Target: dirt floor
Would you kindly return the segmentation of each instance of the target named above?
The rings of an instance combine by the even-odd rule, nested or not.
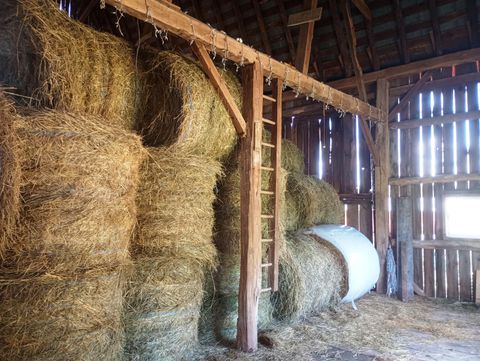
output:
[[[397,300],[374,294],[369,294],[356,303],[358,310],[354,310],[350,304],[345,304],[334,310],[325,312],[294,324],[279,324],[262,334],[263,344],[255,354],[244,354],[221,345],[203,346],[195,360],[221,361],[232,360],[246,360],[285,361],[289,360],[314,361],[321,360],[368,361],[407,360],[480,361],[480,309],[474,305],[423,299],[419,297],[408,303],[403,303]]]

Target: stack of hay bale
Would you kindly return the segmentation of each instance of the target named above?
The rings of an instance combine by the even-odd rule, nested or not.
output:
[[[147,92],[145,105],[149,110],[136,126],[149,148],[150,154],[141,171],[142,179],[137,201],[139,209],[138,226],[131,250],[135,265],[128,286],[126,313],[127,343],[127,356],[133,360],[166,360],[189,359],[198,341],[198,325],[202,300],[205,274],[217,265],[217,253],[212,241],[214,218],[213,204],[217,179],[222,173],[221,159],[231,151],[235,144],[236,134],[229,116],[210,82],[198,65],[173,52],[162,52],[155,55],[146,56],[147,72],[144,76]],[[222,73],[239,106],[241,102],[240,86],[230,74]]]
[[[133,52],[126,43],[111,35],[99,33],[73,20],[59,10],[56,2],[47,0],[5,0],[0,3],[0,83],[13,88],[31,105],[57,109],[48,111],[44,110],[22,109],[20,115],[12,113],[7,101],[0,101],[1,113],[2,183],[0,202],[7,207],[0,212],[0,355],[9,360],[123,360],[124,333],[122,317],[125,276],[124,269],[130,265],[129,244],[136,220],[135,200],[139,177],[139,168],[145,153],[139,137],[130,132],[137,112],[136,90],[137,84]]]

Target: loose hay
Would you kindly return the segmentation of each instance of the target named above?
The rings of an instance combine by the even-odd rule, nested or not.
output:
[[[286,248],[281,257],[279,267],[279,291],[273,294],[274,316],[279,319],[294,320],[335,307],[339,303],[347,288],[345,275],[346,271],[342,256],[334,247],[327,243],[299,232],[287,236]]]
[[[80,274],[71,278],[64,278],[47,274],[29,279],[20,277],[12,278],[8,275],[0,274],[0,352],[3,360],[16,361],[95,361],[99,360],[112,361],[122,360],[124,335],[122,326],[123,286],[123,275],[117,271],[104,272],[106,273]]]
[[[57,2],[49,0],[2,0],[0,7],[0,83],[15,87],[21,95],[32,97],[43,106],[69,111],[101,115],[111,122],[115,121],[127,129],[132,129],[139,105],[135,95],[139,92],[133,49],[124,41],[110,34],[99,32],[68,17],[66,13],[59,10]]]
[[[151,361],[156,360],[161,361],[187,359],[191,357],[198,342],[198,324],[203,292],[203,268],[188,258],[175,258],[158,257],[154,258],[139,258],[135,261],[132,276],[129,281],[129,285],[126,300],[126,323],[127,340],[126,353],[129,360]]]
[[[21,218],[10,247],[6,249],[3,262],[1,266],[2,272],[27,273],[75,274],[92,268],[107,267],[124,264],[128,259],[128,246],[136,217],[135,196],[138,184],[138,170],[144,154],[139,137],[118,128],[107,126],[102,118],[50,111],[30,113],[15,122],[21,153]]]
[[[127,341],[127,355],[130,360],[172,360],[189,359],[198,341],[198,324],[203,293],[204,271],[212,269],[217,264],[217,253],[212,241],[214,213],[212,204],[215,197],[214,189],[217,178],[222,172],[220,163],[207,157],[185,153],[173,148],[151,148],[149,157],[141,169],[142,181],[137,198],[138,210],[138,225],[131,249],[135,261],[128,287],[126,315]]]
[[[282,140],[282,148],[281,152],[282,156],[282,167],[287,171],[291,173],[296,173],[305,174],[305,166],[303,153],[301,151],[294,143],[286,139]]]
[[[0,262],[2,259],[6,248],[14,233],[16,223],[19,214],[20,200],[20,167],[18,153],[18,141],[14,125],[15,115],[13,107],[0,91],[0,187]]]
[[[142,88],[146,89],[145,109],[149,109],[137,125],[137,129],[143,135],[145,143],[150,146],[168,146],[195,154],[220,159],[229,153],[235,145],[236,135],[231,119],[214,88],[198,64],[174,52],[165,51],[154,55],[146,56],[146,66],[149,70],[143,77],[146,83]],[[222,76],[237,103],[241,108],[241,92],[239,83],[234,76],[227,72],[221,71]]]
[[[287,207],[284,213],[286,229],[293,231],[319,224],[343,224],[344,213],[343,206],[334,188],[327,183],[313,176],[307,176],[297,173],[292,173],[288,175],[286,199]]]

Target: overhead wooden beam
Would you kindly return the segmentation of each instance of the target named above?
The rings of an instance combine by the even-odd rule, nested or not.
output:
[[[263,74],[258,62],[246,65],[243,71],[243,114],[247,123],[247,136],[241,140],[240,181],[241,199],[240,231],[241,243],[240,280],[238,302],[237,347],[244,352],[254,352],[257,348],[257,327],[258,301],[261,290],[261,201],[260,193],[261,185],[261,147],[263,95]]]
[[[383,123],[378,123],[376,131],[376,144],[379,157],[379,161],[375,166],[374,192],[375,206],[375,238],[376,246],[380,261],[380,276],[377,285],[377,292],[382,293],[386,293],[386,255],[389,243],[389,220],[388,197],[388,185],[390,174],[390,146],[388,125]],[[381,109],[388,110],[389,98],[389,88],[388,81],[384,79],[380,79],[377,83],[377,106]]]
[[[438,12],[435,0],[429,0],[428,3],[431,19],[432,24],[435,43],[435,51],[436,55],[441,55],[443,52],[443,48],[441,34],[438,17]]]
[[[288,19],[288,24],[286,24],[290,27],[296,26],[316,21],[321,19],[322,13],[322,8],[321,7],[303,11],[290,15]]]
[[[295,67],[304,74],[308,74],[313,36],[314,36],[314,22],[309,22],[300,26],[300,31],[298,41],[296,54],[295,61]],[[316,8],[318,0],[304,0],[304,9],[308,9],[311,10]]]
[[[207,25],[188,15],[170,8],[156,1],[149,2],[150,18],[158,27],[189,41],[193,40],[203,44],[209,50],[215,47],[217,52],[224,52],[229,60],[239,63],[243,60],[246,63],[260,62],[265,77],[271,74],[273,78],[277,78],[293,88],[297,89],[302,94],[308,95],[317,100],[327,103],[336,108],[344,111],[358,114],[376,121],[384,121],[386,113],[376,108],[347,94],[341,92],[298,71],[289,65],[276,60],[238,41],[227,35],[220,34]],[[107,5],[122,6],[123,11],[143,21],[147,20],[145,0],[120,0],[106,0]]]
[[[395,18],[397,27],[399,34],[400,50],[402,58],[404,63],[410,63],[410,58],[409,53],[406,36],[405,26],[401,7],[400,0],[393,0],[392,4],[393,4]]]
[[[366,84],[371,83],[383,78],[388,79],[418,73],[422,71],[455,65],[461,64],[469,62],[474,62],[480,59],[480,48],[472,49],[461,51],[423,60],[379,70],[374,72],[366,73],[362,76]],[[330,82],[327,84],[337,89],[343,90],[355,87],[356,85],[356,81],[354,77],[351,77]]]
[[[258,0],[252,0],[259,28],[262,41],[263,47],[265,51],[268,55],[272,55],[272,51],[270,43],[264,20],[262,13],[261,7]]]
[[[480,174],[444,174],[428,177],[408,177],[394,178],[390,178],[389,184],[393,186],[402,186],[419,184],[424,183],[424,184],[439,183],[449,183],[465,181],[480,181]]]
[[[471,120],[475,120],[480,119],[480,111],[471,111],[469,112],[461,112],[453,114],[448,114],[446,115],[427,118],[407,120],[406,121],[396,122],[394,121],[389,123],[390,129],[410,129],[417,128],[423,126],[446,124],[458,121]]]
[[[336,39],[340,54],[343,61],[343,68],[346,78],[350,77],[352,74],[352,66],[348,51],[348,49],[344,40],[345,38],[345,34],[342,28],[342,22],[341,22],[338,10],[337,1],[335,0],[329,0],[329,7]]]
[[[288,26],[288,16],[285,7],[283,3],[283,0],[276,0],[276,3],[279,11],[280,17],[282,24],[282,29],[284,33],[290,55],[291,63],[294,64],[295,60],[295,49],[292,35],[290,30]]]
[[[368,6],[365,2],[364,0],[352,0],[352,2],[354,5],[368,21],[371,21],[372,19],[372,14],[369,7]]]
[[[347,36],[347,41],[350,55],[356,77],[357,87],[360,95],[360,99],[366,102],[368,101],[366,89],[363,79],[363,71],[358,59],[357,50],[356,51],[357,45],[355,30],[349,4],[347,2],[343,2],[343,6],[342,10],[344,18],[344,23]],[[379,163],[379,157],[367,120],[361,117],[360,124],[363,136],[367,144],[369,150],[376,165]]]
[[[408,104],[408,103],[413,97],[417,95],[418,92],[423,86],[431,77],[433,72],[432,70],[428,70],[423,73],[421,77],[415,84],[402,98],[399,103],[398,103],[390,110],[388,118],[389,120],[393,120],[397,115],[397,113],[402,111]]]
[[[246,135],[246,123],[231,94],[204,46],[195,41],[192,44],[192,49],[199,60],[202,67],[217,91],[232,120],[234,126],[239,136],[242,137]]]

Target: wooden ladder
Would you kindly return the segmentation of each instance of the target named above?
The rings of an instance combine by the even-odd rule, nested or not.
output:
[[[282,83],[277,79],[272,79],[272,92],[271,96],[263,95],[263,109],[267,103],[271,105],[271,119],[262,118],[263,125],[262,130],[267,129],[272,133],[270,141],[261,135],[262,139],[261,144],[262,150],[261,155],[267,152],[271,152],[270,161],[267,165],[262,158],[261,162],[260,183],[262,187],[260,191],[260,195],[263,199],[268,198],[267,202],[262,202],[261,218],[262,234],[261,245],[262,243],[262,259],[261,264],[262,282],[261,291],[266,292],[270,291],[274,292],[278,290],[279,257],[280,239],[280,208],[281,196],[280,192],[281,182],[281,151],[282,129]],[[266,175],[270,180],[268,189],[264,189],[262,180]],[[266,221],[266,230],[262,227]],[[270,210],[268,213],[265,208]]]

